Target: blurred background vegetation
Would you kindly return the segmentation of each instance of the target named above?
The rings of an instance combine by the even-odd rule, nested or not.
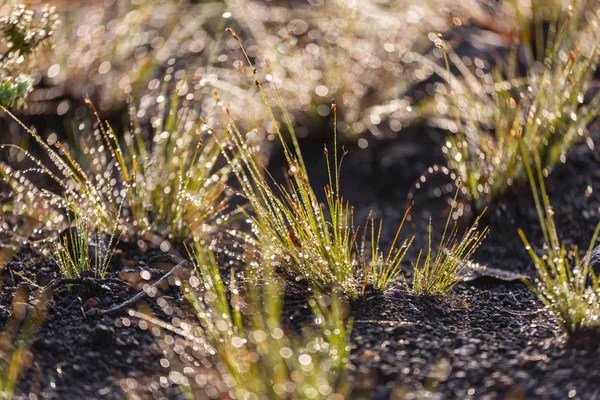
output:
[[[212,93],[216,90],[238,122],[261,138],[274,139],[274,130],[265,114],[246,65],[242,62],[236,41],[224,32],[225,27],[235,28],[258,67],[261,80],[272,82],[269,95],[277,88],[294,121],[300,126],[299,136],[329,133],[330,99],[335,96],[340,107],[339,129],[347,138],[367,147],[370,139],[396,135],[414,121],[422,111],[415,105],[437,94],[434,68],[418,60],[424,55],[443,67],[442,53],[434,47],[439,33],[471,61],[464,63],[479,76],[486,75],[502,55],[523,42],[539,44],[537,25],[553,20],[564,5],[559,1],[514,0],[501,2],[482,0],[456,0],[280,1],[100,0],[96,1],[54,1],[61,23],[56,27],[51,51],[38,52],[31,77],[34,88],[23,114],[64,116],[81,119],[89,113],[82,100],[88,94],[104,117],[125,119],[128,101],[146,105],[155,102],[163,80],[176,87],[179,95],[195,102],[199,112],[209,121],[214,120],[216,103]],[[146,107],[139,107],[137,118],[146,118]],[[41,9],[41,2],[33,1],[31,9]],[[14,2],[4,1],[3,14]]]

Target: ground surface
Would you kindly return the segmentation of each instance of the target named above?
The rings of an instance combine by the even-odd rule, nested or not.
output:
[[[597,332],[568,341],[534,295],[515,276],[532,274],[532,266],[516,233],[518,227],[523,228],[534,243],[539,243],[540,234],[529,190],[517,188],[489,210],[485,218],[492,231],[475,258],[490,268],[484,276],[459,285],[445,301],[413,297],[400,285],[385,295],[369,293],[362,299],[348,305],[354,319],[352,363],[353,398],[417,398],[429,392],[442,398],[502,398],[600,399],[600,354]],[[28,398],[30,392],[41,398],[81,399],[86,398],[125,398],[134,393],[144,398],[178,398],[177,389],[161,386],[160,350],[151,334],[141,329],[122,312],[115,315],[106,315],[101,312],[133,296],[144,282],[139,277],[141,271],[148,271],[152,281],[171,265],[158,251],[139,252],[136,246],[123,245],[107,278],[115,278],[104,286],[61,286],[51,300],[47,318],[32,346],[33,365],[18,385],[18,398]],[[422,136],[404,157],[392,157],[403,145],[402,140],[351,152],[346,161],[344,184],[347,198],[360,206],[359,213],[365,215],[370,207],[387,217],[388,236],[404,211],[407,193],[423,169],[440,161],[435,154],[425,153],[430,136]],[[584,142],[570,151],[567,163],[556,167],[549,176],[547,184],[559,227],[565,236],[586,247],[599,215],[600,189],[600,160],[597,152]],[[17,287],[34,294],[35,284],[46,284],[58,274],[53,262],[24,246],[2,271],[4,283],[0,298],[0,329],[5,326]],[[423,193],[410,229],[423,236],[428,214],[443,222],[444,199],[430,199]],[[302,301],[293,301],[286,310],[290,329],[301,322],[307,311]],[[305,157],[319,170],[322,151],[307,149]],[[176,302],[181,300],[176,289],[167,289],[164,296]],[[497,275],[496,270],[511,272],[500,279],[485,275]],[[369,163],[371,170],[362,170],[368,159],[378,161]],[[156,313],[160,312],[154,301],[148,300]],[[118,282],[122,277],[134,286]],[[442,179],[429,185],[442,185]],[[411,157],[422,161],[410,163]],[[378,179],[368,179],[374,172]]]

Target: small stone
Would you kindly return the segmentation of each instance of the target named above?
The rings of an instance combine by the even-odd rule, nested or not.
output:
[[[90,308],[94,308],[98,306],[99,302],[97,299],[92,297],[86,300],[85,305]]]
[[[81,365],[77,364],[74,364],[72,367],[75,374],[76,375],[80,376],[84,374],[84,371]]]
[[[19,272],[23,270],[24,268],[24,266],[22,262],[15,262],[10,264],[10,270],[17,272]]]
[[[85,312],[85,315],[89,317],[93,317],[98,315],[100,314],[100,310],[97,308],[92,308]]]
[[[503,388],[506,389],[511,388],[514,382],[513,378],[510,377],[506,375],[502,375],[498,380],[498,384]]]
[[[39,351],[46,349],[50,349],[52,347],[52,343],[50,339],[39,337],[33,342],[33,348]]]

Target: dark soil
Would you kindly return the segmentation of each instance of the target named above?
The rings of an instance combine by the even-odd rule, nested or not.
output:
[[[109,272],[103,281],[89,278],[98,282],[108,282],[101,285],[63,285],[56,290],[50,300],[47,317],[32,345],[33,363],[25,376],[19,382],[16,398],[31,399],[31,392],[39,398],[81,399],[104,398],[117,399],[136,394],[142,398],[176,398],[178,390],[161,383],[158,378],[162,372],[159,363],[162,353],[150,332],[139,329],[136,322],[129,318],[125,311],[114,315],[101,313],[132,297],[146,283],[150,283],[164,274],[157,266],[165,268],[174,264],[156,260],[151,254],[140,254],[138,249],[136,257],[130,257],[127,250],[120,261],[121,272]],[[25,288],[31,300],[36,292],[35,287],[29,282],[21,278],[17,273],[39,284],[49,285],[58,274],[55,263],[25,245],[4,268],[3,275],[4,284],[0,300],[2,317],[0,326],[4,326],[7,318],[10,314],[14,294],[17,288]],[[162,297],[181,302],[179,290],[166,287]],[[147,301],[153,312],[160,317],[165,317],[153,301]],[[141,271],[147,271],[150,278],[147,282],[141,278]]]
[[[453,297],[444,301],[416,298],[399,287],[385,296],[371,296],[353,307],[355,319],[353,340],[358,344],[352,358],[355,365],[355,389],[366,398],[417,398],[431,393],[440,398],[508,398],[512,399],[533,398],[549,398],[560,399],[573,398],[590,399],[597,395],[599,381],[597,338],[571,345],[558,333],[556,324],[540,305],[537,299],[523,284],[498,282],[491,284],[478,284],[462,285],[455,289]]]
[[[530,189],[524,185],[513,189],[490,207],[483,221],[492,231],[475,255],[475,260],[489,268],[488,274],[456,288],[448,300],[415,298],[400,287],[383,295],[373,295],[351,305],[352,313],[356,321],[353,332],[356,398],[483,398],[522,399],[526,398],[561,399],[573,398],[594,399],[600,397],[600,352],[599,347],[600,331],[591,331],[568,340],[531,291],[513,276],[521,275],[533,276],[534,269],[516,229],[522,228],[532,244],[541,246],[542,237]],[[578,144],[569,152],[566,163],[554,167],[545,183],[555,212],[555,220],[561,237],[569,244],[578,244],[583,250],[587,248],[600,215],[600,195],[596,189],[600,186],[600,156],[597,151],[600,140],[600,133],[595,127],[591,142]],[[504,280],[492,278],[501,269]],[[423,232],[423,224],[415,230]]]

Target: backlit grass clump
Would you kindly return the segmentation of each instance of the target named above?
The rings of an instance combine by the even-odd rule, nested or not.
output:
[[[227,396],[235,399],[266,398],[319,399],[343,398],[339,391],[344,389],[340,378],[348,362],[351,323],[344,315],[340,296],[334,292],[330,295],[315,296],[310,302],[314,317],[312,326],[303,329],[302,337],[290,332],[283,324],[282,314],[284,285],[266,268],[261,285],[249,282],[239,287],[232,273],[228,288],[222,280],[213,254],[206,250],[207,243],[196,242],[196,249],[193,253],[194,271],[182,287],[193,310],[193,319],[178,316],[168,324],[146,313],[131,311],[131,315],[141,318],[140,327],[151,330],[158,338],[164,353],[161,365],[169,369],[169,380],[180,387],[187,398],[193,399],[207,395],[211,397]],[[164,301],[164,308],[170,315],[172,308]]]
[[[243,194],[252,207],[252,230],[260,248],[260,263],[269,263],[281,271],[299,279],[307,281],[313,288],[324,291],[339,285],[347,295],[355,297],[368,285],[373,285],[384,291],[400,274],[400,264],[412,240],[407,239],[397,246],[400,228],[387,254],[383,255],[379,248],[379,236],[372,228],[371,247],[371,260],[365,259],[364,249],[360,251],[357,241],[358,231],[354,224],[352,206],[341,197],[339,183],[341,159],[338,155],[335,126],[334,134],[333,165],[329,161],[329,153],[326,148],[329,183],[325,188],[325,203],[323,207],[310,183],[308,175],[291,122],[285,113],[286,120],[293,147],[289,147],[280,130],[254,68],[254,78],[281,143],[288,165],[286,183],[280,184],[271,177],[256,156],[256,143],[251,143],[251,135],[243,135],[233,121],[227,119],[227,113],[222,113],[227,123],[228,144],[223,149],[239,182]],[[231,148],[239,157],[238,161],[230,155],[226,148]],[[335,121],[336,104],[331,102]],[[236,33],[229,29],[235,39],[239,39]],[[241,50],[246,52],[240,41]]]
[[[186,81],[179,81],[175,93],[169,93],[166,88],[157,94],[157,106],[155,112],[148,107],[144,111],[151,113],[150,122],[152,126],[150,134],[151,144],[149,149],[146,144],[147,132],[134,122],[133,131],[125,133],[125,147],[122,152],[119,145],[113,135],[106,135],[112,138],[116,156],[105,154],[106,163],[116,158],[124,182],[130,183],[127,199],[132,228],[139,233],[152,232],[170,239],[180,240],[194,233],[214,230],[212,224],[220,217],[225,218],[224,212],[228,196],[225,186],[231,169],[223,164],[216,136],[204,122],[195,103],[184,99]],[[130,111],[135,122],[135,107]]]
[[[429,240],[429,245],[426,256],[422,260],[423,252],[421,251],[413,267],[412,291],[418,295],[433,296],[441,297],[448,293],[456,284],[480,267],[470,259],[489,231],[487,227],[481,230],[478,227],[481,214],[474,222],[471,227],[467,228],[463,235],[459,237],[459,229],[456,223],[450,228],[452,216],[458,193],[458,189],[452,202],[452,206],[437,250],[433,253],[431,244],[432,236],[432,227],[430,222],[428,230]]]
[[[559,239],[554,220],[554,213],[546,192],[540,159],[537,155],[534,162],[537,169],[537,177],[533,172],[530,163],[525,163],[544,239],[542,252],[536,252],[529,243],[523,231],[519,230],[519,234],[536,268],[537,276],[534,284],[527,283],[557,320],[564,331],[570,334],[574,333],[583,328],[600,326],[600,277],[594,270],[592,263],[596,262],[593,251],[600,229],[600,223],[597,225],[585,257],[580,260],[578,246],[569,249]]]
[[[118,224],[116,220],[114,225],[113,230],[109,237],[105,240],[104,236],[99,230],[97,224],[87,220],[88,216],[83,216],[75,215],[73,224],[52,240],[53,252],[53,257],[64,277],[69,278],[80,277],[84,273],[92,273],[95,277],[104,278],[117,243],[119,239]]]
[[[448,71],[436,66],[437,73],[447,81],[448,85],[437,85],[436,105],[437,115],[436,124],[453,132],[447,138],[443,148],[450,168],[458,174],[478,209],[499,196],[509,187],[526,180],[524,162],[535,153],[539,154],[543,167],[551,167],[566,160],[566,153],[573,143],[584,139],[587,135],[587,126],[600,111],[600,96],[595,94],[586,99],[600,56],[597,48],[600,43],[595,20],[586,24],[569,9],[566,15],[550,24],[543,58],[537,61],[532,53],[527,59],[531,61],[526,76],[519,78],[517,60],[518,51],[516,47],[506,63],[495,67],[495,72],[476,75],[451,48],[449,42],[438,40],[437,45],[447,59]],[[460,79],[449,73],[450,65],[459,71]],[[523,46],[525,53],[534,51],[532,47]],[[521,143],[527,152],[521,152]],[[431,66],[424,57],[422,61]]]
[[[116,220],[123,236],[131,239],[151,233],[167,239],[182,239],[194,232],[211,230],[209,222],[218,219],[225,206],[227,195],[224,189],[229,173],[228,166],[219,166],[220,150],[213,135],[191,103],[183,99],[180,93],[168,93],[164,90],[156,96],[157,108],[147,106],[143,113],[152,113],[150,134],[141,127],[134,115],[132,119],[132,131],[126,133],[122,142],[110,126],[102,120],[91,105],[96,122],[92,135],[81,132],[80,141],[73,150],[60,142],[48,143],[37,132],[21,125],[44,150],[52,163],[49,167],[17,145],[4,145],[0,146],[15,148],[24,153],[36,166],[20,172],[4,164],[0,165],[4,177],[14,191],[19,202],[26,205],[27,211],[46,225],[64,227],[65,218],[56,216],[53,210],[60,208],[70,211],[95,224],[101,233],[112,234]],[[44,174],[60,186],[61,193],[54,193],[35,187],[27,177],[31,174]],[[42,202],[26,194],[32,191],[38,193],[46,200]],[[180,82],[179,89],[186,83]]]

